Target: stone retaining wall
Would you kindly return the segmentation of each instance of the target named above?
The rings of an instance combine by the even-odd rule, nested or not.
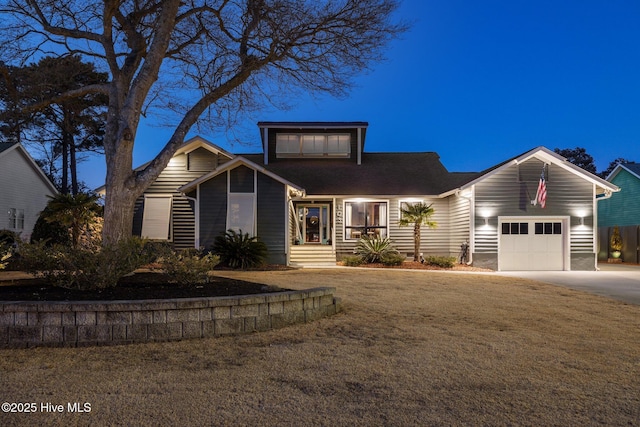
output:
[[[0,302],[0,348],[10,348],[48,346],[63,347],[122,344],[210,337],[269,330],[289,325],[311,321],[334,314],[339,311],[339,299],[334,297],[335,288],[322,287],[301,291],[291,291],[243,296],[133,301],[65,302]]]

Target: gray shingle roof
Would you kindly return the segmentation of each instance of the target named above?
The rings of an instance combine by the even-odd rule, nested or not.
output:
[[[478,174],[456,173],[449,173],[434,152],[412,153],[363,153],[361,166],[348,159],[288,159],[272,162],[264,167],[287,180],[300,186],[310,195],[437,195],[452,189],[469,180]],[[240,155],[255,163],[263,165],[263,155],[259,154]]]
[[[640,163],[624,163],[623,166],[631,171],[637,175],[640,176]]]
[[[14,145],[13,143],[0,143],[0,152],[2,152]]]

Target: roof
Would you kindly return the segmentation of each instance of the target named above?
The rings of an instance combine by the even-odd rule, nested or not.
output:
[[[265,166],[262,154],[240,155],[246,158],[288,181],[296,184],[304,189],[307,195],[407,195],[438,195],[467,179],[469,174],[450,174],[440,161],[439,156],[433,152],[419,152],[417,153],[362,153],[362,164],[358,165],[351,159],[289,159],[272,162]]]
[[[305,121],[300,122],[286,121],[262,121],[257,123],[259,128],[282,128],[305,129],[324,129],[347,128],[367,128],[369,124],[363,121],[345,122],[334,122],[312,121],[305,122]]]
[[[10,148],[15,144],[13,143],[0,143],[0,153]]]
[[[225,171],[232,169],[239,165],[243,165],[261,172],[273,179],[298,190],[304,190],[294,183],[288,181],[282,177],[273,173],[261,166],[241,156],[238,156],[214,170],[178,188],[178,191],[186,193],[196,188],[199,184],[208,180],[220,174]]]
[[[611,182],[618,174],[621,170],[625,170],[640,180],[640,164],[636,163],[619,163],[614,169],[606,178],[607,181]]]

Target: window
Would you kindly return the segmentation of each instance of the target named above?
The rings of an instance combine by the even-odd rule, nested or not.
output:
[[[387,237],[387,202],[345,202],[345,239],[349,240],[354,239],[358,239],[365,235],[381,237],[383,238]]]
[[[505,222],[502,225],[502,235],[525,235],[529,234],[528,231],[528,226],[529,224],[525,222],[521,223],[515,222],[511,223]]]
[[[325,152],[325,136],[321,135],[302,135],[302,155],[314,155],[322,156]]]
[[[280,158],[293,157],[348,157],[350,153],[351,143],[351,138],[349,134],[277,134],[276,139],[276,156]]]
[[[561,222],[547,222],[543,223],[535,223],[535,234],[554,234],[558,235],[562,234],[562,226]]]
[[[14,230],[24,230],[24,209],[10,208],[8,212],[9,221],[8,228]]]
[[[327,138],[327,151],[326,151],[329,156],[342,156],[350,154],[350,135],[328,135]]]
[[[255,225],[254,204],[255,197],[253,193],[228,193],[228,206],[227,229],[232,229],[238,232],[247,233],[251,236],[255,236],[254,223]]]
[[[172,196],[168,195],[160,196],[150,195],[146,195],[144,202],[143,220],[141,233],[141,237],[153,240],[170,240],[171,236],[170,234],[171,218]]]
[[[278,134],[276,141],[276,151],[277,157],[300,156],[300,135]]]

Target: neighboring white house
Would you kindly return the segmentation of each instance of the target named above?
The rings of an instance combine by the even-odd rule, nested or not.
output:
[[[0,189],[0,229],[6,229],[18,233],[23,240],[29,240],[37,218],[48,202],[48,196],[56,195],[57,191],[53,185],[21,144],[10,144],[0,143],[0,181],[3,185]]]

